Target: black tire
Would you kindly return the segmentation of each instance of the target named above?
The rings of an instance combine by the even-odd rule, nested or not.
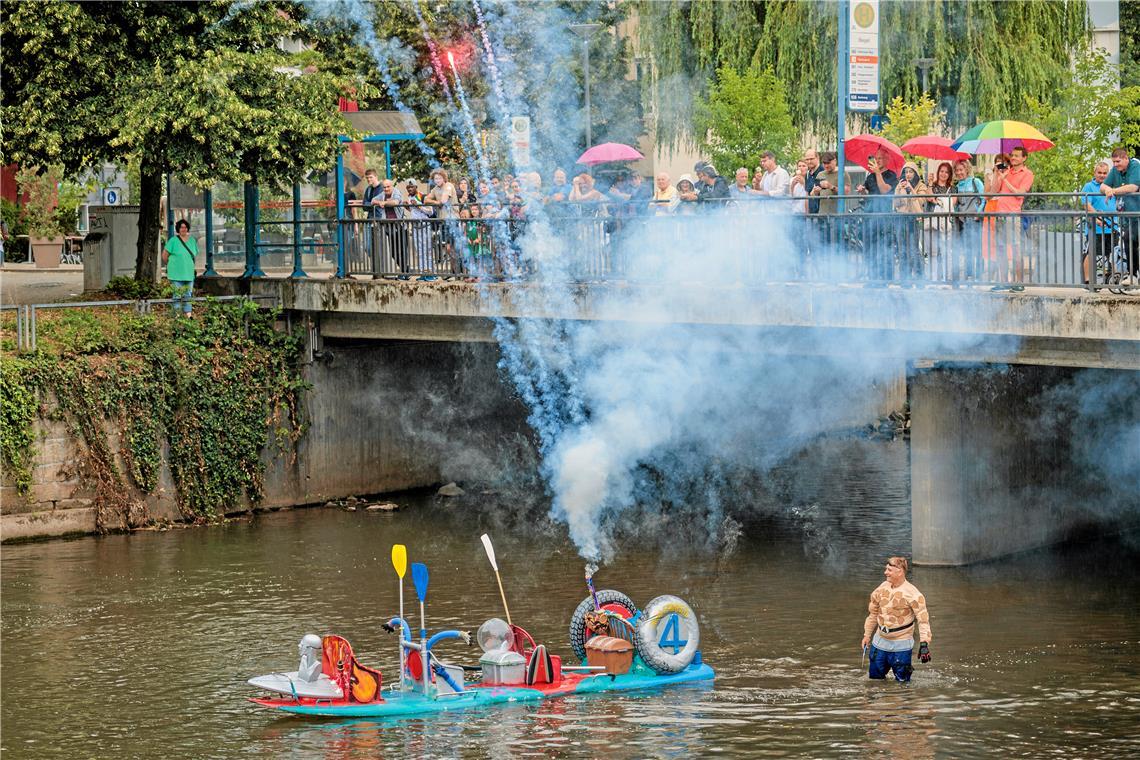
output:
[[[586,653],[585,644],[589,637],[585,623],[585,615],[594,609],[594,600],[592,596],[588,596],[578,606],[573,614],[569,628],[569,637],[571,648],[580,660],[586,660]],[[618,591],[607,589],[597,592],[597,600],[600,607],[610,604],[617,604],[627,609],[632,617],[637,612],[637,608],[629,597]]]

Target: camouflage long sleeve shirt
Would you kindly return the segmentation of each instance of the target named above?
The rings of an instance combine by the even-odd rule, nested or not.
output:
[[[871,638],[878,629],[880,637],[889,640],[900,640],[915,637],[914,626],[891,633],[884,633],[881,628],[893,629],[905,625],[913,620],[917,622],[919,642],[931,642],[931,629],[925,599],[921,592],[907,580],[896,588],[891,586],[889,581],[884,581],[871,594],[868,606],[868,614],[864,626],[864,635]]]

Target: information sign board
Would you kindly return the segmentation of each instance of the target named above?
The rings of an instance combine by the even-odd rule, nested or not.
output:
[[[874,111],[879,109],[879,0],[854,0],[850,13],[848,106],[851,111]]]

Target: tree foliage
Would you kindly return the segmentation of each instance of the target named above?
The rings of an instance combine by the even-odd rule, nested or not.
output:
[[[1102,50],[1092,52],[1077,60],[1069,79],[1051,102],[1030,100],[1031,119],[1056,146],[1032,155],[1029,166],[1035,173],[1034,190],[1045,192],[1071,192],[1078,189],[1091,178],[1095,164],[1098,160],[1107,160],[1114,144],[1125,144],[1134,155],[1140,148],[1140,86],[1125,87],[1119,90],[1106,86],[1116,75]]]
[[[3,73],[3,119],[6,126],[5,159],[26,164],[61,164],[70,174],[110,161],[139,165],[140,231],[136,277],[154,280],[157,267],[157,238],[162,174],[172,170],[184,181],[204,187],[215,181],[251,181],[270,184],[296,182],[310,170],[331,167],[338,149],[337,136],[349,128],[337,110],[337,97],[356,85],[342,62],[341,49],[288,53],[278,45],[285,37],[321,42],[302,5],[288,2],[247,3],[218,0],[210,2],[69,2],[5,4],[0,29],[4,38]]]
[[[913,60],[922,56],[936,59],[928,78],[932,96],[954,128],[970,126],[980,120],[1023,117],[1027,112],[1026,95],[1048,103],[1064,79],[1071,55],[1088,44],[1087,4],[1082,0],[1062,0],[1056,2],[969,0],[883,0],[880,7],[881,95],[885,103],[898,96],[913,103],[921,93],[921,78]],[[659,140],[668,143],[695,137],[695,122],[686,98],[704,95],[718,65],[743,60],[772,68],[779,80],[796,86],[790,94],[799,127],[824,137],[835,134],[837,17],[836,4],[825,0],[774,0],[764,3],[706,0],[670,3],[641,0],[637,1],[639,53],[652,59],[652,75],[644,90],[645,98],[657,106],[655,125]]]
[[[741,74],[726,64],[717,70],[717,81],[711,85],[707,100],[697,103],[696,122],[702,138],[702,147],[707,150],[717,168],[726,174],[738,167],[756,167],[764,150],[772,150],[780,162],[785,162],[792,157],[796,137],[783,87],[770,70],[761,70],[754,65]]]
[[[1122,88],[1140,86],[1140,0],[1122,0],[1119,4],[1119,30],[1121,70],[1120,75]]]
[[[886,122],[877,133],[899,146],[912,138],[941,132],[945,122],[945,113],[939,109],[933,99],[926,93],[922,93],[914,104],[906,102],[902,97],[896,97],[891,100],[886,109]]]

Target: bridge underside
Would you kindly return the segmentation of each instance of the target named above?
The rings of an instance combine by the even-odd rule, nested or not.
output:
[[[566,298],[548,300],[536,285],[312,281],[255,281],[252,291],[275,296],[290,313],[311,321],[323,339],[494,343],[495,320],[544,319],[570,323],[603,320],[643,328],[648,323],[683,325],[694,337],[732,332],[738,345],[754,344],[757,351],[806,357],[872,356],[905,375],[912,416],[911,473],[913,557],[917,563],[955,565],[983,561],[1060,541],[1082,526],[1128,523],[1140,516],[1135,429],[1140,429],[1140,299],[1070,291],[1009,294],[962,289],[874,290],[836,286],[772,286],[747,289],[697,284],[663,305],[644,286],[616,283],[578,285]],[[1107,463],[1132,461],[1126,478]],[[1107,388],[1111,390],[1111,407],[1095,406]],[[1063,409],[1072,419],[1056,419],[1055,409]]]

